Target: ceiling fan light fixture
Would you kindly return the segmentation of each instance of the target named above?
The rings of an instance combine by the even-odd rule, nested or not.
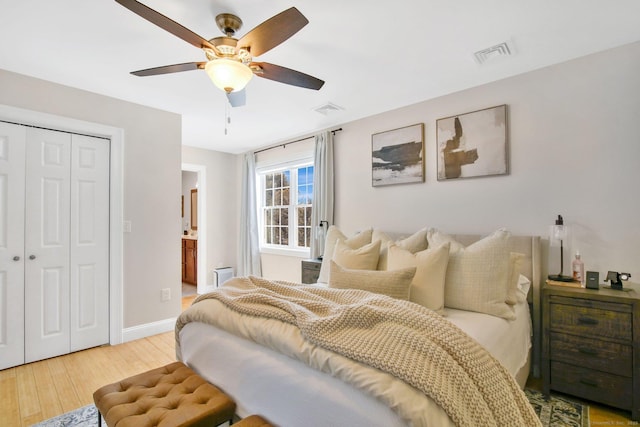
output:
[[[239,91],[245,87],[251,79],[253,75],[252,70],[244,64],[235,60],[226,58],[221,58],[212,60],[206,63],[205,70],[215,86],[228,93]]]

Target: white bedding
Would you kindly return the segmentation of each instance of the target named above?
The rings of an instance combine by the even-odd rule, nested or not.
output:
[[[193,322],[186,325],[180,333],[182,360],[226,392],[238,403],[237,412],[240,418],[257,412],[279,426],[342,426],[399,426],[406,425],[403,420],[384,404],[338,379],[310,368],[303,363],[204,323]],[[457,310],[447,309],[447,318],[465,331],[493,354],[514,376],[527,365],[530,343],[530,319],[527,303],[516,304],[516,320],[510,321],[488,315]],[[442,426],[453,425],[445,412],[429,399],[423,399],[417,409],[428,415],[428,425]]]

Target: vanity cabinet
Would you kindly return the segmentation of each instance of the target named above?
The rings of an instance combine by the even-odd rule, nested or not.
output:
[[[193,285],[197,285],[197,240],[193,239],[188,239],[182,238],[182,282],[188,283]]]

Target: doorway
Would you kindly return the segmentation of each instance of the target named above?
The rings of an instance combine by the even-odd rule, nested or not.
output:
[[[183,297],[192,297],[198,294],[206,293],[207,285],[207,242],[206,177],[206,167],[201,165],[182,163],[182,172],[183,217],[181,219],[183,238],[183,245],[196,246],[195,266],[196,272],[195,281],[183,282],[182,289]],[[195,212],[191,213],[192,190],[196,189],[194,201]],[[189,238],[195,242],[184,242]],[[196,225],[194,230],[192,227],[195,220]],[[183,234],[186,230],[188,235]],[[183,263],[187,260],[182,259]]]

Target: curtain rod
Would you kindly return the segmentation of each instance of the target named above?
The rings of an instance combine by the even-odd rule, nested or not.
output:
[[[311,136],[307,137],[277,145],[265,148],[260,150],[254,151],[254,155],[259,153],[280,147],[285,148],[287,145],[296,143],[308,140],[309,139],[314,138],[314,136]],[[338,132],[342,131],[342,128],[338,128],[330,131],[333,135]]]

